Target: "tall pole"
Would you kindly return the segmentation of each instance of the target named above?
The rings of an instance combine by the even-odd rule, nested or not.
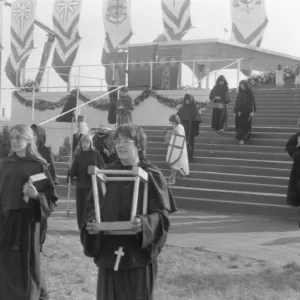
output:
[[[3,22],[3,4],[4,3],[0,2],[0,106],[2,106],[2,49],[3,51],[2,43],[3,39],[2,38],[3,30],[2,32]]]

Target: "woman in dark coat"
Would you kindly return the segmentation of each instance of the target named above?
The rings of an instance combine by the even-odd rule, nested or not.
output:
[[[199,125],[201,122],[201,117],[197,107],[196,104],[194,97],[190,94],[186,94],[184,97],[183,104],[180,108],[177,114],[179,116],[181,123],[183,126],[185,130],[187,144],[188,154],[189,161],[192,162],[194,158],[194,140],[197,135],[198,137],[199,131]]]
[[[224,132],[224,126],[227,119],[227,105],[230,101],[229,91],[228,87],[228,83],[223,75],[222,75],[218,77],[216,84],[212,90],[210,94],[209,98],[212,103],[216,103],[219,104],[219,108],[213,108],[212,119],[212,128],[216,130],[216,131],[220,133]]]
[[[299,118],[298,123],[299,131],[293,135],[291,136],[286,145],[285,149],[293,160],[293,163],[290,175],[287,194],[287,200],[288,204],[292,206],[299,207],[300,205],[300,120]]]
[[[252,123],[252,117],[254,116],[254,112],[256,112],[256,106],[255,99],[253,93],[248,84],[246,80],[242,80],[239,85],[238,93],[234,109],[234,113],[236,120],[236,138],[239,142],[239,144],[243,145],[245,141],[249,140],[251,135]]]
[[[129,96],[127,87],[122,87],[120,90],[120,95],[117,101],[117,125],[118,127],[124,124],[132,124],[133,120],[132,119],[132,112],[134,109],[134,104],[133,99]]]
[[[88,173],[88,166],[95,166],[100,169],[104,168],[104,163],[98,151],[94,149],[91,135],[83,135],[79,142],[77,149],[74,155],[74,159],[69,172],[69,176],[71,177],[71,181],[75,177],[77,178],[76,191],[76,197],[77,219],[79,231],[81,228],[83,215],[85,207],[87,195],[88,195],[92,187],[92,183],[90,175]]]

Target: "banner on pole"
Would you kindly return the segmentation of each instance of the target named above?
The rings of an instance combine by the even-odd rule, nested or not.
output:
[[[265,6],[265,0],[231,0],[232,26],[232,31],[231,40],[244,44],[253,46],[260,47],[263,38],[264,32],[267,26],[268,22]]]
[[[20,86],[20,82],[21,70],[25,68],[28,59],[30,55],[33,48],[34,42],[34,24],[36,9],[36,0],[16,0],[12,3],[11,14],[11,51],[5,67],[5,71],[8,78],[12,84],[16,87]]]
[[[63,80],[67,83],[69,82],[69,77],[73,64],[75,60],[80,43],[81,39],[79,35],[78,29],[80,18],[82,4],[82,0],[54,0],[53,16],[53,20],[54,30],[57,36],[52,65],[55,70],[61,78]]]
[[[102,64],[111,64],[111,57],[115,57],[120,56],[124,57],[121,62],[126,63],[127,58],[127,54],[122,54],[118,55],[118,50],[119,46],[128,43],[128,42],[132,36],[131,17],[131,0],[103,0],[103,22],[106,35],[102,53]],[[125,83],[125,65],[120,65],[117,70],[116,74],[118,75],[118,78],[113,78],[111,70],[111,66],[106,67],[106,80],[107,84],[112,84],[112,80],[118,81],[118,84],[122,84]]]
[[[192,26],[191,22],[190,5],[190,0],[162,0],[162,14],[163,18],[164,32],[155,39],[154,42],[161,42],[175,40],[181,40],[184,35],[189,31]]]

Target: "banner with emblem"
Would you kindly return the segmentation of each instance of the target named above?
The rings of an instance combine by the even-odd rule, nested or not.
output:
[[[103,18],[104,28],[107,35],[107,45],[110,51],[111,52],[116,50],[119,46],[127,43],[132,36],[131,19],[131,0],[103,0]]]
[[[263,38],[264,32],[267,26],[268,22],[265,5],[265,0],[231,0],[232,24],[232,33],[231,40],[244,44],[253,46],[260,47]]]
[[[82,4],[82,0],[54,0],[53,16],[52,21],[53,19],[54,30],[57,36],[52,65],[55,70],[61,78],[63,80],[68,83],[69,81],[69,77],[73,64],[75,60],[81,39],[79,35],[78,29]]]
[[[36,9],[36,0],[16,0],[12,3],[11,16],[11,51],[5,67],[5,71],[8,78],[12,84],[16,87],[20,86],[20,78],[22,71],[25,67],[34,45],[34,24]]]
[[[190,0],[162,0],[162,14],[163,18],[164,32],[155,39],[154,42],[161,42],[175,40],[181,40],[184,35],[189,31],[191,27]]]
[[[106,35],[102,53],[102,64],[109,64],[114,63],[109,57],[117,57],[119,52],[119,46],[127,43],[130,39],[132,35],[131,18],[131,0],[103,0],[103,22]],[[118,69],[115,68],[113,74],[110,72],[111,66],[106,66],[105,76],[107,84],[111,84],[112,80],[118,81],[119,84],[125,82],[125,69],[126,65],[121,65]],[[126,58],[127,61],[127,55]]]

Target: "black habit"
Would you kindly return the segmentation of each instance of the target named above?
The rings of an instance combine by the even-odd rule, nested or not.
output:
[[[245,141],[250,139],[252,127],[252,118],[250,115],[250,113],[256,112],[256,105],[254,96],[251,90],[250,89],[242,90],[240,87],[239,90],[236,100],[234,111],[236,118],[235,123],[236,121],[236,139],[240,141]]]
[[[287,141],[286,148],[285,148],[288,153],[292,159],[293,161],[292,169],[291,169],[289,182],[288,186],[287,197],[287,201],[289,205],[298,207],[299,205],[300,207],[300,147],[297,147],[298,143],[298,137],[300,140],[300,132],[299,132],[295,134]]]
[[[91,177],[88,173],[88,166],[95,166],[101,169],[105,166],[102,158],[97,150],[91,150],[86,151],[81,151],[76,153],[69,173],[71,180],[75,177],[77,178],[76,191],[76,199],[77,221],[79,230],[80,230],[87,197],[92,187]]]
[[[227,119],[227,105],[230,101],[230,97],[228,97],[229,89],[228,91],[228,86],[224,84],[223,85],[217,84],[216,84],[212,90],[209,97],[210,101],[214,103],[218,103],[223,104],[223,108],[213,108],[212,117],[212,123],[211,127],[217,131],[224,129],[224,126]],[[220,99],[213,99],[216,97],[220,97]]]
[[[187,143],[188,155],[189,159],[193,159],[194,153],[194,141],[195,137],[199,135],[199,125],[201,122],[201,117],[193,96],[189,94],[187,94],[184,98],[188,95],[190,99],[190,103],[188,104],[184,102],[184,103],[180,108],[177,114],[179,116],[181,124],[182,124],[185,130],[186,139]]]
[[[43,296],[46,296],[43,278],[42,278],[40,262],[40,248],[41,244],[40,239],[41,226],[45,220],[49,217],[54,207],[57,200],[53,183],[49,174],[47,167],[35,159],[30,157],[22,158],[14,155],[2,161],[0,169],[0,279],[0,300],[34,300],[41,299],[41,291],[43,287]],[[39,174],[40,173],[45,173],[49,179],[39,194],[38,199],[29,199],[27,204],[23,199],[23,186],[28,180],[31,175]]]
[[[142,215],[143,184],[141,184],[139,195],[138,216],[142,219],[143,228],[142,232],[136,235],[124,235],[110,236],[101,234],[97,235],[89,235],[83,225],[81,232],[81,241],[84,248],[85,255],[93,258],[95,263],[99,268],[98,273],[97,300],[153,300],[153,289],[157,274],[157,258],[166,241],[168,231],[170,226],[169,219],[169,214],[177,211],[172,194],[161,171],[147,161],[142,161],[139,166],[148,172],[149,178],[148,211],[147,215]],[[101,216],[103,221],[126,221],[130,220],[130,216],[133,191],[133,183],[129,182],[108,182],[107,187],[107,191],[104,199],[100,195]],[[91,192],[86,209],[84,219],[84,224],[95,219],[93,196]],[[118,272],[113,270],[116,259],[115,251],[119,249],[119,247],[123,247],[125,255],[121,259]],[[131,169],[128,167],[124,167],[119,160],[107,166],[107,169]]]
[[[117,87],[111,87],[107,90],[112,93],[109,94],[109,104],[108,119],[108,123],[111,124],[116,124],[117,107],[118,93]]]

